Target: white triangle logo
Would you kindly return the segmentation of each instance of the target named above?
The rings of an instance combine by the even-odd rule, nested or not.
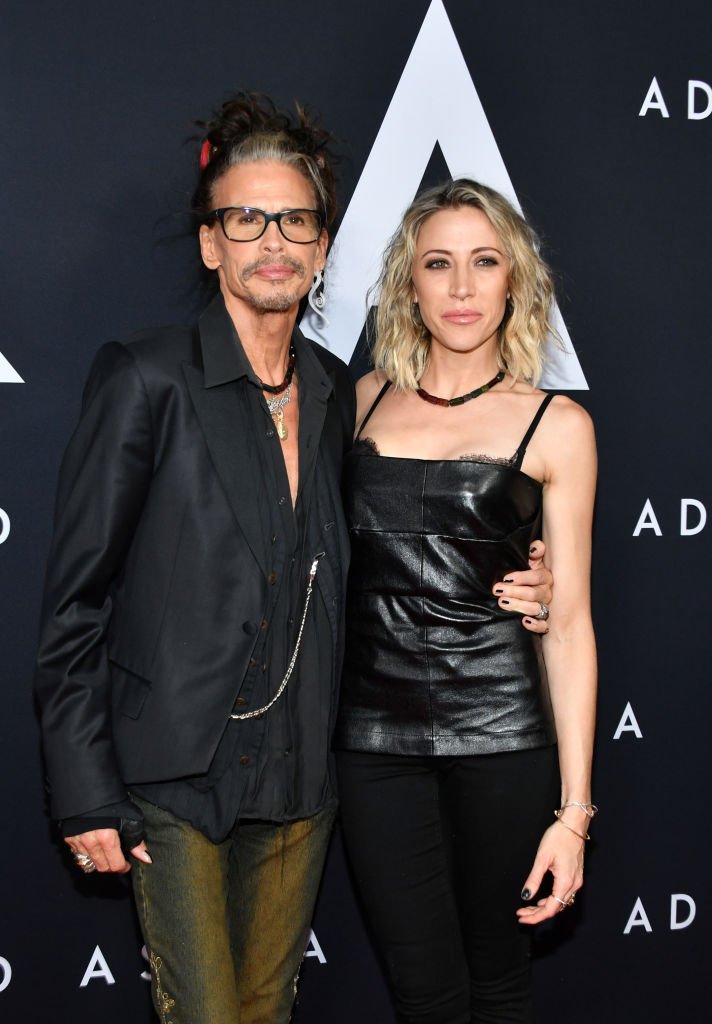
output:
[[[23,380],[5,357],[0,352],[0,383],[24,383]]]
[[[436,144],[440,147],[452,177],[470,176],[502,192],[520,210],[513,187],[442,1],[432,1],[337,235],[328,260],[327,326],[308,308],[301,324],[307,335],[317,338],[348,363],[357,343],[367,315],[365,295],[378,276],[381,255],[405,209],[417,191]],[[543,387],[565,390],[586,390],[588,386],[557,306],[551,317],[565,345],[565,352],[550,344],[546,367],[540,383]],[[457,103],[447,104],[431,82],[446,79],[449,96],[457,97]]]

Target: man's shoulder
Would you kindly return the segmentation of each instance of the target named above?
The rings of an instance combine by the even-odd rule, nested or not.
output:
[[[323,368],[329,373],[333,374],[338,377],[350,378],[350,373],[347,364],[338,356],[323,345],[309,337],[302,335],[305,342],[320,362]]]
[[[140,367],[155,368],[174,366],[193,359],[195,347],[195,328],[190,326],[180,326],[174,325],[143,329],[117,341],[121,345]]]
[[[351,445],[353,434],[355,415],[355,394],[353,381],[349,368],[343,360],[319,343],[302,335],[305,343],[333,382],[334,389],[333,394],[341,423],[342,451],[346,451]]]
[[[196,362],[192,328],[173,326],[147,329],[107,342],[98,349],[93,358],[85,384],[83,401],[85,405],[101,394],[108,400],[114,400],[113,396],[124,398],[129,395],[146,389],[153,394],[182,385],[184,364]]]

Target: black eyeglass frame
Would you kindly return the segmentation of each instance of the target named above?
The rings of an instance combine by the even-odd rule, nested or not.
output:
[[[295,244],[312,244],[317,241],[325,226],[325,216],[320,210],[305,208],[297,208],[279,211],[275,213],[269,213],[258,208],[235,206],[229,206],[211,211],[206,215],[206,220],[218,220],[225,236],[228,240],[239,243],[255,241],[263,235],[271,222],[275,222],[281,234],[286,240]],[[255,237],[248,239],[239,239],[231,238],[227,233],[224,221],[225,214],[233,210],[239,210],[243,212],[258,214],[265,218],[262,230]],[[318,220],[318,231],[316,237],[308,241],[300,241],[289,237],[282,228],[281,218],[295,213],[307,213],[315,215]]]

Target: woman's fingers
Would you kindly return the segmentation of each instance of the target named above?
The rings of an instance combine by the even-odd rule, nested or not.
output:
[[[571,889],[563,897],[553,893],[537,901],[536,905],[519,908],[516,913],[521,924],[534,925],[556,916],[575,904],[576,891],[577,890]]]
[[[531,870],[523,886],[521,897],[524,901],[530,901],[536,896],[547,874],[551,875],[552,881],[550,894],[539,898],[535,904],[519,908],[516,912],[520,923],[534,925],[553,917],[574,904],[576,894],[583,884],[583,870],[581,844],[574,844],[568,836],[559,834],[554,825],[549,827],[542,840]]]

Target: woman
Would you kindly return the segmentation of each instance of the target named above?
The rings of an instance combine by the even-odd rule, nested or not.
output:
[[[346,465],[345,494],[353,546],[345,675],[336,737],[344,835],[368,918],[385,964],[400,1023],[527,1022],[531,1012],[529,928],[569,907],[583,880],[583,850],[594,808],[589,794],[597,669],[589,599],[590,541],[596,458],[592,425],[586,412],[566,397],[545,395],[531,383],[539,377],[554,291],[532,230],[502,195],[464,178],[421,194],[410,206],[384,257],[374,359],[376,369],[358,384],[357,441]],[[528,633],[492,596],[491,586],[514,570],[526,568],[529,544],[542,530],[557,588],[547,635]]]

